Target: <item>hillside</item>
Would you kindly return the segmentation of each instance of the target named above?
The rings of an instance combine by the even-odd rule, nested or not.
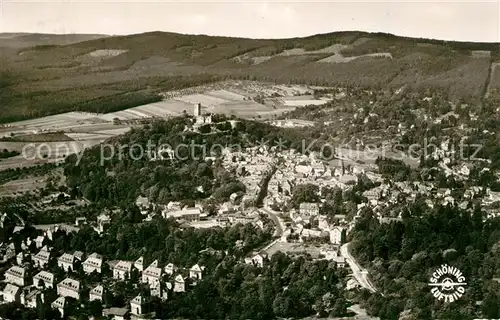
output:
[[[300,83],[329,86],[359,86],[369,88],[398,88],[405,86],[411,89],[431,89],[444,92],[451,100],[461,98],[477,104],[484,96],[496,100],[500,83],[496,62],[500,62],[500,50],[498,44],[453,42],[399,37],[387,34],[359,32],[339,32],[302,38],[271,40],[218,37],[157,32],[136,35],[108,37],[90,35],[84,36],[0,35],[1,60],[0,65],[0,122],[6,122],[77,110],[95,112],[111,112],[159,100],[157,93],[225,79],[254,79],[288,83]]]

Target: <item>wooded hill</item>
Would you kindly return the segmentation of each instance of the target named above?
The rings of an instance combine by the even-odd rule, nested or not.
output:
[[[415,89],[430,88],[443,92],[451,98],[462,98],[478,103],[489,86],[490,98],[494,99],[500,86],[500,80],[493,63],[500,60],[499,44],[455,42],[401,37],[388,34],[353,31],[315,35],[310,37],[272,40],[236,38],[156,32],[124,36],[105,37],[69,35],[67,39],[54,35],[12,35],[6,39],[0,39],[0,121],[5,122],[76,110],[96,112],[110,112],[158,100],[157,92],[187,87],[229,78],[263,80],[284,83],[297,83],[328,86],[357,86],[369,88],[399,88],[405,85]]]

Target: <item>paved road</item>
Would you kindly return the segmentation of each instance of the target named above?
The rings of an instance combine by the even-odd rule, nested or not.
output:
[[[368,277],[368,271],[360,266],[360,265],[352,255],[349,251],[349,243],[345,243],[347,244],[342,245],[340,251],[341,249],[341,255],[346,258],[346,260],[352,270],[354,276],[359,283],[362,287],[367,289],[372,292],[376,292],[377,291],[371,282]]]
[[[279,237],[281,237],[285,229],[284,223],[281,220],[273,210],[269,208],[265,207],[259,209],[262,213],[266,214],[272,219],[276,226],[276,231],[275,235]]]

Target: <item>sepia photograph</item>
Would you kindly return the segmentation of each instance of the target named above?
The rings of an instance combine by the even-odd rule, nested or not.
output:
[[[190,320],[500,320],[500,4],[498,0],[387,1],[175,0],[0,0],[0,320]]]

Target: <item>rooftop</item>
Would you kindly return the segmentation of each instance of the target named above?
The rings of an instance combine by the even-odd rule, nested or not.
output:
[[[64,308],[66,300],[65,297],[60,297],[54,301],[51,305],[53,308]]]
[[[80,287],[80,282],[76,280],[70,278],[66,278],[58,284],[58,286],[62,286],[68,289],[76,291],[79,291]]]
[[[44,271],[42,271],[40,272],[34,276],[34,279],[39,279],[45,281],[43,282],[48,282],[52,283],[54,279],[54,275],[52,273]]]
[[[120,260],[114,267],[114,269],[117,269],[121,271],[125,271],[130,272],[130,271],[132,267],[132,263],[128,261],[126,261]]]
[[[18,293],[20,288],[16,286],[11,284],[7,284],[3,291],[4,294],[9,294],[13,295],[17,293]]]
[[[19,277],[24,277],[25,275],[25,268],[17,266],[13,266],[7,270],[6,273],[7,274]]]
[[[70,254],[64,253],[63,255],[58,258],[59,263],[60,262],[72,264],[74,261],[75,256]]]

